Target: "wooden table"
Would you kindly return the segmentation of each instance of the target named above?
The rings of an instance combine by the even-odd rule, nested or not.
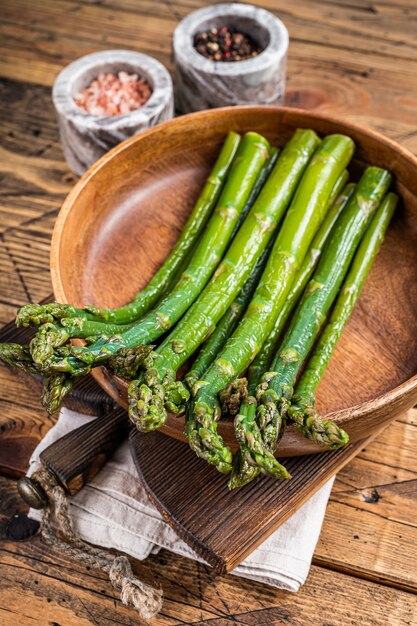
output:
[[[393,424],[337,476],[308,581],[298,594],[287,593],[231,576],[217,578],[208,568],[164,551],[134,567],[141,577],[161,583],[165,593],[163,612],[155,624],[265,625],[286,624],[301,626],[389,625],[393,626],[417,624],[417,411],[411,411]],[[44,298],[51,292],[48,265],[50,235],[61,202],[75,181],[64,161],[50,98],[52,82],[62,67],[82,54],[113,47],[130,48],[151,54],[171,68],[170,35],[179,19],[204,4],[201,0],[160,1],[150,0],[3,0],[1,4],[0,77],[1,100],[0,121],[0,324],[9,321],[18,306]],[[264,0],[260,3],[284,19],[290,33],[287,104],[333,113],[383,132],[417,154],[417,6],[415,0],[297,0]],[[0,622],[3,626],[138,625],[136,613],[123,607],[106,579],[52,552],[39,538],[17,543],[7,538],[7,520],[25,509],[17,495],[13,478],[0,477],[0,577]],[[37,396],[4,367],[0,368],[0,427],[6,435],[2,444],[25,434],[21,451],[25,456],[53,422],[41,411]]]

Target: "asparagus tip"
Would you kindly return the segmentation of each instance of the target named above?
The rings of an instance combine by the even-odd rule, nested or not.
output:
[[[40,326],[30,343],[30,350],[34,363],[41,365],[47,362],[54,355],[54,349],[63,345],[68,341],[69,335],[65,328],[61,327],[49,322]]]
[[[238,413],[241,404],[247,397],[248,392],[247,385],[247,378],[239,378],[234,380],[226,386],[226,388],[220,392],[219,397],[221,404],[222,413],[229,415],[234,416]]]
[[[145,359],[152,351],[154,346],[140,345],[132,348],[123,348],[118,351],[115,356],[109,360],[108,365],[115,375],[125,379],[132,380],[138,375],[139,369],[143,364]]]
[[[319,417],[317,411],[313,405],[295,404],[289,408],[288,413],[295,425],[298,431],[302,433],[305,437],[314,441],[319,445],[327,447],[333,450],[343,447],[349,443],[349,434],[331,420],[324,420]]]
[[[190,397],[190,393],[183,383],[180,381],[170,382],[164,383],[165,406],[167,410],[177,415],[184,413],[188,401]]]
[[[232,453],[230,447],[226,445],[223,439],[217,432],[217,424],[214,418],[215,410],[204,402],[195,402],[190,409],[191,415],[187,422],[185,433],[188,439],[190,446],[200,458],[204,459],[209,463],[215,466],[217,470],[224,474],[228,474],[232,469]]]
[[[54,413],[59,409],[63,399],[72,388],[73,386],[73,379],[70,375],[61,373],[52,375],[45,379],[42,394],[42,404],[46,410],[50,415]]]
[[[231,491],[244,486],[256,478],[260,474],[260,470],[251,459],[250,463],[241,450],[238,450],[233,459],[233,470],[228,482],[228,489]]]
[[[14,343],[0,343],[0,359],[1,359],[10,366],[14,367],[33,374],[38,374],[39,372],[37,366],[33,363],[28,346]]]
[[[131,382],[128,389],[128,409],[129,417],[139,431],[148,432],[155,430],[163,426],[167,419],[167,413],[164,406],[163,395],[162,390],[160,385],[156,387],[152,388],[141,381],[141,380],[137,379]]]
[[[54,303],[38,304],[27,304],[19,309],[16,319],[16,325],[19,327],[38,327],[46,323],[52,323],[66,317],[73,317],[75,313],[73,305]]]

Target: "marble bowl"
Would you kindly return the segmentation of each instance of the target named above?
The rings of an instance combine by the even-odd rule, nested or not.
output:
[[[77,175],[81,175],[88,169],[106,152],[122,141],[173,117],[173,88],[170,75],[163,65],[148,55],[126,50],[108,50],[83,56],[66,67],[58,76],[53,87],[52,97],[58,119],[61,140],[66,160],[71,170]],[[126,71],[130,73],[136,73],[147,81],[152,89],[152,95],[142,107],[127,114],[103,117],[89,114],[75,103],[74,96],[87,86],[101,73],[116,73],[120,71]]]
[[[173,38],[173,48],[175,63],[175,101],[177,109],[183,113],[211,108],[235,105],[256,104],[269,105],[282,103],[285,90],[286,63],[289,38],[287,30],[283,23],[271,13],[261,8],[251,5],[232,3],[214,5],[195,11],[182,20],[175,30]],[[194,36],[197,32],[220,26],[224,25],[250,35],[262,49],[261,53],[255,57],[247,60],[235,62],[216,62],[206,58],[196,51],[193,45]]]

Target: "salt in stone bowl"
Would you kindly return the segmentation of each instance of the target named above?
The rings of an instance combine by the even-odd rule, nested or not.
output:
[[[148,55],[126,50],[108,50],[83,56],[66,67],[58,76],[54,84],[52,96],[58,119],[61,139],[67,164],[75,174],[81,175],[107,151],[122,141],[161,122],[171,119],[173,115],[173,89],[170,75],[163,65]],[[126,114],[103,117],[89,114],[75,103],[74,96],[87,86],[101,73],[117,74],[120,70],[137,74],[148,82],[152,90],[152,95],[140,108]]]

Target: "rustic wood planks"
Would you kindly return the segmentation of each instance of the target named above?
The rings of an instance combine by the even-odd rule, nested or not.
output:
[[[410,412],[406,418],[399,420],[343,470],[336,481],[310,576],[301,593],[293,595],[229,576],[216,578],[209,569],[165,552],[134,568],[142,575],[157,581],[164,587],[166,600],[158,625],[173,626],[181,623],[216,626],[231,624],[317,624],[378,626],[416,624],[417,558],[415,509],[417,505],[416,412]],[[207,1],[102,0],[98,2],[3,0],[0,21],[0,147],[0,323],[7,323],[19,305],[44,298],[51,292],[48,267],[49,240],[55,215],[74,179],[65,166],[50,98],[50,88],[56,74],[67,62],[84,53],[112,47],[126,47],[150,53],[170,67],[170,34],[180,18]],[[416,0],[298,0],[254,0],[283,18],[292,36],[289,55],[287,104],[332,113],[381,131],[417,153],[416,111],[417,101],[417,45],[415,37],[417,14]],[[37,539],[17,544],[4,537],[8,518],[22,509],[12,481],[0,478],[2,583],[0,587],[0,622],[9,626],[44,625],[139,624],[135,614],[121,606],[106,579],[59,557]],[[52,423],[39,408],[38,397],[5,368],[0,366],[0,430],[30,428],[35,443]],[[376,501],[373,490],[381,497]]]

